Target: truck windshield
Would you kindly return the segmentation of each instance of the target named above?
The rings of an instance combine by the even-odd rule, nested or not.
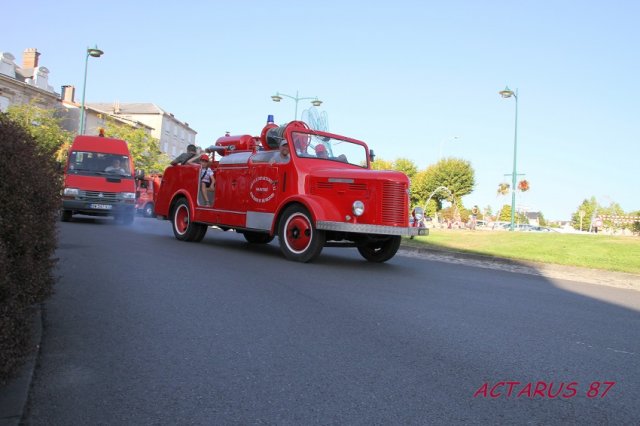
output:
[[[346,163],[366,168],[367,166],[367,155],[366,148],[362,145],[348,141],[331,137],[294,132],[292,137],[297,157],[318,159],[328,161],[334,161]]]
[[[68,173],[81,174],[108,175],[115,175],[123,177],[132,177],[130,168],[129,157],[117,154],[77,151],[72,151],[69,157]]]

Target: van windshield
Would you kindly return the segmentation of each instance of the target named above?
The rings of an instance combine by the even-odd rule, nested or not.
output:
[[[104,175],[115,175],[121,177],[131,177],[129,157],[124,155],[103,153],[78,151],[72,151],[69,157],[68,173],[81,174]]]

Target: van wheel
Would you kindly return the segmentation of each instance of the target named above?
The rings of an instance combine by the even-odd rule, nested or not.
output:
[[[150,218],[155,216],[154,211],[154,207],[153,203],[148,203],[144,206],[143,213],[144,217]]]
[[[367,260],[371,262],[382,263],[394,257],[398,250],[401,243],[401,236],[392,236],[387,239],[374,241],[373,241],[357,247],[360,254]]]
[[[266,244],[272,241],[274,237],[266,233],[246,231],[242,233],[247,242],[254,244]]]
[[[283,253],[287,259],[302,262],[308,262],[318,257],[322,250],[326,239],[325,232],[315,228],[310,215],[306,208],[300,205],[293,205],[284,210],[280,220],[278,232],[280,247]]]
[[[204,237],[208,226],[191,222],[191,214],[189,204],[186,199],[183,198],[178,201],[173,210],[172,225],[175,238],[182,241],[195,242],[201,241]]]
[[[72,216],[72,211],[70,210],[62,210],[61,213],[60,217],[62,222],[68,222],[71,220]]]

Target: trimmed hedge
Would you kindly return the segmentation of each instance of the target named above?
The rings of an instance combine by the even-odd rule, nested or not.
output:
[[[53,152],[43,148],[19,125],[11,121],[6,114],[0,113],[0,204],[0,386],[9,379],[31,349],[29,345],[31,337],[31,318],[34,304],[42,303],[53,292],[55,259],[54,254],[57,243],[56,226],[60,203],[60,176]]]

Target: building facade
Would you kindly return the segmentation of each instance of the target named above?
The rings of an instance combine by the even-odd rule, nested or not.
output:
[[[0,112],[6,112],[9,106],[29,103],[33,102],[36,106],[47,109],[57,108],[59,96],[49,83],[49,71],[46,67],[38,65],[40,53],[34,48],[28,48],[23,53],[22,66],[16,64],[14,56],[10,53],[0,51]]]
[[[160,147],[161,151],[172,157],[186,151],[187,144],[196,144],[196,138],[197,132],[191,128],[188,123],[177,119],[173,114],[166,111],[152,103],[123,103],[115,102],[111,104],[105,103],[91,103],[87,104],[89,108],[117,118],[143,123],[152,128],[151,135],[159,140]]]

